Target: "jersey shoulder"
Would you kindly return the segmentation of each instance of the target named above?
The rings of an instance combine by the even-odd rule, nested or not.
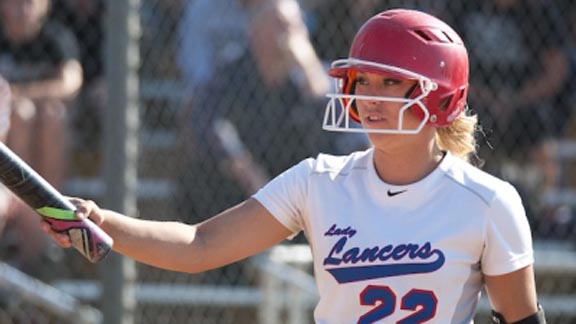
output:
[[[367,170],[372,156],[372,149],[367,150],[354,152],[348,155],[336,155],[321,153],[314,159],[309,159],[309,161],[312,173],[321,174],[329,174],[333,176],[348,176],[351,172],[361,170]]]
[[[491,174],[455,157],[451,157],[454,161],[444,171],[447,176],[458,185],[474,194],[484,201],[486,204],[491,205],[496,199],[506,199],[503,197],[517,196],[518,194],[515,188],[509,183]]]

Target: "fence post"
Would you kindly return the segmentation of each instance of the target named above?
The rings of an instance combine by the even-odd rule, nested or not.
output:
[[[136,195],[139,115],[138,102],[138,84],[140,20],[139,14],[140,0],[107,0],[105,67],[109,98],[107,110],[103,125],[104,135],[104,175],[106,187],[103,206],[124,213],[131,216],[137,216]],[[107,259],[102,262],[102,270],[103,290],[102,299],[104,323],[119,324],[130,324],[135,322],[134,314],[136,305],[135,292],[136,269],[134,262],[115,253],[111,253]]]

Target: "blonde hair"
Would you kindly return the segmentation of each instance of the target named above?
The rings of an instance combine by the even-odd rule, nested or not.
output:
[[[475,136],[478,129],[478,120],[476,115],[470,114],[469,110],[465,109],[450,125],[441,128],[437,128],[436,133],[436,141],[440,149],[448,151],[453,155],[465,161],[469,162],[471,156],[476,154],[477,145]]]

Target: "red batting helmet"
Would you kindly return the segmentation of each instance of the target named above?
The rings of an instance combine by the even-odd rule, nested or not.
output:
[[[414,10],[396,9],[383,12],[374,16],[364,24],[354,38],[348,59],[334,60],[328,74],[335,79],[338,93],[332,93],[328,95],[331,99],[327,106],[323,127],[328,130],[362,132],[371,131],[387,133],[418,133],[426,123],[436,127],[442,127],[450,124],[465,108],[468,85],[468,74],[469,67],[467,51],[461,39],[453,29],[441,20],[426,13]],[[422,122],[417,129],[404,129],[400,123],[397,129],[367,130],[351,127],[350,119],[359,121],[354,101],[360,99],[403,102],[402,115],[407,109],[421,118]],[[405,98],[376,97],[362,98],[354,94],[354,78],[357,71],[394,75],[403,79],[415,80],[419,86]],[[335,102],[340,102],[339,108]]]

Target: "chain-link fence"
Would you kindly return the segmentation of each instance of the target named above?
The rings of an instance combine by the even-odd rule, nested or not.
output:
[[[535,238],[537,282],[541,300],[549,313],[549,323],[571,323],[576,321],[576,253],[574,249],[576,193],[576,125],[573,120],[576,55],[576,2],[571,0],[478,0],[474,1],[360,0],[183,0],[142,0],[139,13],[141,23],[139,85],[141,119],[138,170],[138,213],[141,218],[198,222],[248,197],[267,180],[302,159],[323,152],[342,154],[368,146],[364,135],[328,133],[320,130],[327,92],[331,86],[324,71],[332,60],[346,57],[353,34],[367,18],[384,9],[406,7],[428,11],[447,21],[460,33],[468,47],[471,66],[470,106],[479,116],[484,130],[478,139],[481,167],[515,184],[522,195]],[[38,98],[67,105],[66,113],[56,109],[60,116],[67,115],[67,135],[63,137],[31,131],[37,138],[65,139],[61,142],[47,142],[50,147],[67,147],[62,153],[48,152],[55,161],[68,161],[61,187],[67,193],[101,201],[103,196],[103,117],[106,113],[107,89],[104,75],[106,39],[106,0],[54,0],[36,47],[14,42],[8,32],[6,12],[24,1],[0,0],[2,15],[0,42],[0,73],[11,82],[29,82],[75,71],[65,62],[78,61],[82,67],[83,85],[78,89],[67,87],[65,82]],[[315,296],[307,290],[311,264],[282,257],[280,261],[245,260],[218,270],[192,275],[165,271],[138,264],[136,323],[238,323],[269,322],[271,318],[291,324],[310,320]],[[97,308],[101,306],[98,268],[72,252],[56,253],[39,240],[37,250],[21,252],[23,238],[41,234],[8,217],[1,240],[4,260]],[[18,305],[1,303],[0,323],[61,323],[65,318],[29,300]],[[33,166],[58,175],[59,170],[32,153]],[[478,317],[481,323],[488,308],[484,303]],[[293,267],[278,268],[298,262],[296,274]],[[303,236],[290,243],[305,243]],[[41,269],[58,269],[48,275]],[[26,132],[13,137],[25,138]]]

